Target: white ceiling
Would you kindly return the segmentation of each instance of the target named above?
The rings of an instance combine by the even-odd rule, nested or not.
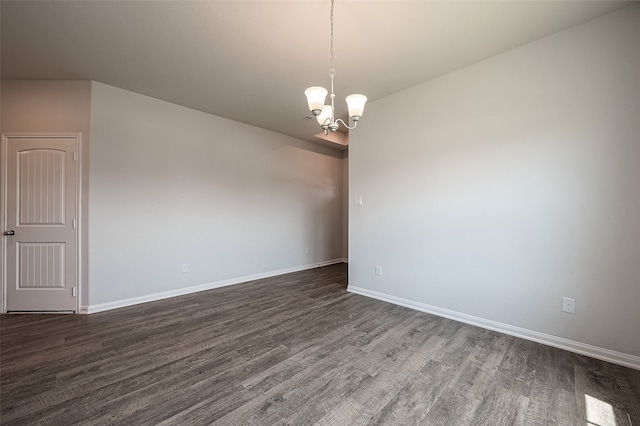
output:
[[[306,140],[317,141],[313,136],[319,129],[315,123],[304,119],[308,112],[303,91],[310,85],[329,86],[329,1],[92,1],[1,1],[1,66],[3,79],[90,79]],[[337,0],[335,6],[335,35],[336,99],[340,112],[344,113],[344,97],[352,93],[364,93],[372,101],[481,60],[629,5],[633,1],[357,1]],[[366,108],[360,126],[366,125]]]

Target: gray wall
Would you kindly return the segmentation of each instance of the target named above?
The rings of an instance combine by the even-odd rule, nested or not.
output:
[[[61,133],[79,133],[81,137],[81,209],[80,234],[81,242],[80,289],[81,305],[85,306],[88,301],[88,262],[87,249],[88,179],[89,142],[90,130],[90,109],[91,83],[87,81],[40,81],[2,80],[1,85],[1,133],[38,133],[42,134]]]
[[[343,161],[341,152],[101,84],[84,81],[2,81],[2,133],[80,133],[82,137],[82,272],[81,304],[84,308],[99,305],[116,308],[120,302],[162,293],[180,292],[213,283],[241,281],[246,277],[286,272],[343,259]],[[188,264],[188,273],[181,273],[182,263]]]
[[[475,318],[555,336],[634,356],[640,356],[640,165],[640,6],[634,6],[529,44],[369,104],[360,127],[350,135],[350,287]],[[576,315],[561,313],[562,296],[576,298]],[[364,206],[353,206],[353,196],[363,196]],[[375,276],[375,265],[383,266],[383,276]]]
[[[90,305],[94,305],[276,271],[285,271],[342,258],[342,153],[337,151],[95,82],[92,86],[91,112],[90,205]],[[188,273],[181,273],[182,263],[188,264]]]
[[[343,157],[342,178],[343,176],[343,208],[342,212],[343,216],[342,221],[343,228],[342,229],[342,241],[343,259],[348,261],[348,243],[349,245],[348,236],[349,205],[349,164],[348,151],[345,151]]]

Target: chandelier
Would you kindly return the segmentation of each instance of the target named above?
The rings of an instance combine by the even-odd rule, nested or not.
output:
[[[338,130],[340,123],[348,129],[354,129],[362,115],[367,97],[361,94],[353,94],[346,97],[348,108],[349,116],[354,123],[351,127],[341,119],[335,119],[335,115],[334,100],[335,96],[334,91],[334,79],[336,72],[334,68],[334,0],[331,0],[330,21],[330,44],[331,66],[329,73],[331,80],[331,92],[329,96],[331,101],[331,105],[324,105],[328,92],[325,88],[316,86],[310,87],[305,90],[305,94],[307,98],[309,109],[315,117],[326,135],[329,131],[334,132]]]

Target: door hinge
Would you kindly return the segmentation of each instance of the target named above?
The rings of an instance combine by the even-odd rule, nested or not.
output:
[[[73,161],[76,162],[77,162],[78,158],[77,157],[77,152],[74,152],[73,155]]]
[[[72,296],[75,297],[76,297],[76,287],[72,287]]]
[[[76,229],[77,226],[76,219],[72,219],[72,228],[75,229]]]

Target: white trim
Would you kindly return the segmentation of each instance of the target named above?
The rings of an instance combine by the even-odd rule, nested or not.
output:
[[[83,280],[83,262],[85,258],[84,253],[85,248],[82,243],[85,230],[84,222],[84,218],[82,214],[83,206],[83,176],[84,172],[83,167],[83,148],[84,144],[82,136],[82,133],[74,133],[77,137],[76,184],[77,186],[76,191],[77,195],[76,204],[76,215],[77,221],[76,236],[77,240],[76,244],[77,252],[77,270],[76,285],[77,289],[76,298],[76,314],[80,313],[82,296],[85,283]]]
[[[198,292],[242,283],[305,270],[326,266],[343,262],[343,259],[335,259],[327,261],[314,263],[300,266],[235,278],[193,286],[162,292],[109,302],[80,307],[80,313],[91,314],[134,305],[189,294]]]
[[[0,228],[3,233],[7,229],[6,224],[7,197],[6,184],[7,177],[6,176],[8,163],[6,149],[7,151],[7,136],[3,133],[0,143],[0,159],[2,172],[0,174]],[[4,236],[0,236],[2,239],[0,242],[0,313],[6,313],[6,258],[5,249],[7,240]]]
[[[634,369],[640,370],[640,357],[563,338],[507,324],[470,315],[410,300],[363,288],[349,285],[347,291],[420,311],[451,319],[468,324],[491,330],[573,352]]]

